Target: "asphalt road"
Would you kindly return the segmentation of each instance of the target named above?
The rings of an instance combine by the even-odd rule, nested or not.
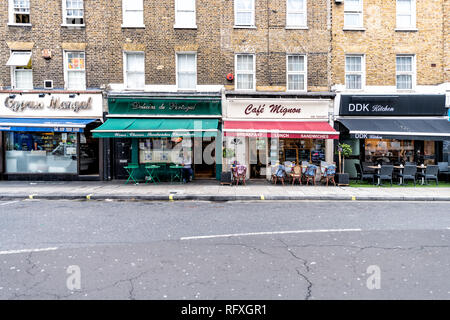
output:
[[[39,201],[18,201],[0,202],[0,299],[292,299],[450,299],[450,212],[448,202],[337,202],[240,202],[220,203],[198,202],[115,202]]]

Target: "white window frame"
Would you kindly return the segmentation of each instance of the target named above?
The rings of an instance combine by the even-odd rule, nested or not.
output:
[[[307,29],[308,19],[307,20],[308,7],[307,0],[304,0],[304,6],[303,10],[297,11],[298,10],[292,11],[288,11],[288,1],[286,0],[286,28],[289,29]],[[304,22],[304,24],[289,25],[288,22],[288,14],[290,13],[294,14],[297,13],[303,13],[305,17]]]
[[[305,54],[287,54],[286,59],[286,91],[288,91],[293,92],[291,91],[300,92],[306,92],[308,87],[307,84],[307,74],[308,76],[307,69],[307,55]],[[293,57],[291,56],[300,56],[304,57],[304,71],[289,71],[289,57]],[[301,90],[295,90],[289,89],[289,75],[303,75],[304,77],[304,88]]]
[[[28,14],[30,18],[30,23],[16,23],[14,17],[15,17],[14,6],[14,0],[9,0],[8,5],[8,17],[9,15],[8,21],[8,25],[19,26],[31,26],[31,1],[33,0],[30,0],[30,5],[29,9]]]
[[[34,88],[33,79],[33,69],[24,69],[29,71],[31,74],[31,80],[32,86],[28,88],[18,87],[17,84],[16,71],[19,70],[25,70],[23,69],[17,69],[17,66],[10,66],[11,84],[11,88],[14,89],[27,90],[31,90]],[[29,52],[30,54],[30,60],[32,63],[32,52],[29,50],[11,50],[10,53],[11,56],[14,52]]]
[[[415,90],[416,86],[417,69],[416,68],[416,55],[412,54],[397,54],[395,58],[396,59],[395,68],[395,73],[396,87],[397,91],[411,91]],[[412,59],[411,64],[412,62],[412,71],[400,71],[400,73],[397,69],[397,58],[399,57],[411,57]],[[412,84],[410,89],[398,89],[397,76],[399,76],[400,75],[411,75],[412,77],[411,82],[412,80]]]
[[[235,90],[238,91],[256,91],[256,54],[246,53],[236,53],[235,56]],[[253,56],[253,73],[245,72],[238,72],[237,67],[237,57],[241,55]],[[239,89],[237,88],[238,74],[253,74],[253,89]]]
[[[77,18],[81,18],[83,19],[83,23],[81,24],[67,24],[67,17],[68,19],[67,12],[68,8],[67,7],[67,0],[62,0],[62,13],[63,19],[62,26],[75,27],[84,27],[85,25],[85,13],[84,4],[84,0],[82,2],[83,6],[82,11],[83,9],[83,16],[79,17],[75,17]]]
[[[198,86],[198,66],[197,61],[198,55],[197,57],[197,52],[189,51],[185,52],[176,52],[175,56],[176,68],[176,82],[177,90],[182,91],[196,91]],[[178,61],[178,55],[194,55],[195,57],[195,74],[196,82],[195,80],[196,85],[195,88],[183,88],[179,87],[179,80]]]
[[[238,10],[236,4],[236,0],[234,0],[234,28],[256,28],[255,23],[255,0],[252,0],[252,8],[250,11],[248,10]],[[237,14],[238,12],[251,12],[252,14],[252,21],[250,25],[241,25],[237,24]]]
[[[64,88],[67,90],[76,90],[74,91],[86,90],[87,84],[87,75],[86,68],[87,64],[86,53],[84,50],[64,50],[63,54],[64,58],[63,60],[64,68]],[[74,52],[83,52],[85,57],[84,81],[85,87],[80,89],[75,89],[69,88],[68,83],[69,85],[69,77],[68,73],[71,72],[82,72],[80,71],[69,71],[68,68],[68,54]]]
[[[124,4],[127,0],[122,0],[122,23],[121,27],[124,28],[145,28],[145,24],[144,19],[145,21],[144,8],[144,0],[140,0],[142,5],[142,21],[144,22],[141,24],[125,23],[126,10],[127,12],[126,7]],[[141,11],[141,10],[132,10],[135,11]]]
[[[146,81],[145,78],[145,52],[143,51],[123,51],[123,74],[124,84],[124,88],[130,90],[144,90]],[[128,77],[127,64],[128,54],[143,54],[144,56],[144,68],[142,72],[144,76],[144,86],[140,88],[139,87],[137,88],[128,86]]]
[[[416,1],[414,0],[410,0],[411,2],[411,21],[412,21],[410,26],[399,26],[398,21],[398,16],[402,15],[398,13],[398,0],[396,0],[396,31],[409,31],[407,30],[415,31],[417,30],[416,23]]]
[[[366,81],[366,68],[365,55],[363,54],[346,54],[345,57],[344,69],[345,73],[345,90],[350,91],[361,91],[365,89]],[[361,71],[347,71],[347,57],[360,57],[361,59]],[[359,89],[351,89],[347,88],[347,75],[360,75],[361,77],[361,88]]]
[[[363,0],[359,0],[360,2],[360,8],[359,6],[358,10],[346,10],[346,1],[344,1],[344,30],[364,30],[364,2]],[[360,16],[360,25],[357,26],[349,25],[346,24],[346,20],[345,18],[346,14],[359,14]]]
[[[180,19],[178,17],[178,12],[183,10],[178,10],[178,2],[179,0],[175,0],[175,23],[174,28],[194,29],[198,29],[197,28],[196,20],[197,22],[196,13],[196,0],[188,0],[194,2],[194,12],[193,10],[194,16],[194,20],[193,24],[184,24],[180,23]],[[188,1],[186,0],[180,0],[182,1]],[[182,11],[187,11],[185,10],[184,10]]]

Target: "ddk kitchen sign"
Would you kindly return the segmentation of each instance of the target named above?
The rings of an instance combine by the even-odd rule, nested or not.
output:
[[[255,100],[239,100],[237,99],[228,101],[226,114],[228,118],[251,119],[328,119],[328,111],[330,100]]]
[[[340,115],[351,116],[440,116],[445,115],[445,95],[413,95],[383,96],[379,95],[371,96],[361,96],[341,95]]]
[[[40,118],[55,117],[78,118],[98,118],[102,117],[102,94],[81,94],[71,98],[68,94],[46,94],[42,97],[39,97],[39,94],[0,94],[0,116],[31,117]]]

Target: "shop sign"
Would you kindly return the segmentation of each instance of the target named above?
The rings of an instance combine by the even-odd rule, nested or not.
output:
[[[304,133],[290,133],[268,132],[224,132],[224,136],[240,137],[261,138],[280,138],[303,139],[339,139],[339,134],[318,134],[310,133],[312,134]]]
[[[0,116],[14,117],[29,117],[50,118],[54,117],[77,118],[101,118],[103,113],[102,98],[102,94],[80,94],[72,97],[68,94],[46,94],[42,97],[35,93],[30,94],[26,93],[20,94],[0,94]]]
[[[378,135],[368,134],[363,133],[359,133],[357,134],[351,134],[351,138],[358,139],[383,139],[383,137]]]
[[[159,115],[177,115],[190,116],[213,115],[221,116],[221,102],[220,98],[202,99],[182,99],[178,100],[160,99],[144,99],[138,98],[134,99],[130,98],[110,98],[108,102],[109,114],[152,116]]]
[[[253,119],[324,119],[328,120],[328,113],[330,100],[307,99],[297,100],[266,100],[256,99],[252,100],[248,99],[244,100],[228,100],[227,105],[226,118]]]
[[[353,116],[438,116],[442,116],[446,114],[445,107],[445,95],[400,95],[396,96],[376,95],[367,96],[357,95],[341,95],[340,115]]]

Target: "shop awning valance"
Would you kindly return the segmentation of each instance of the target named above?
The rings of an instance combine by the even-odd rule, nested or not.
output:
[[[258,137],[298,138],[305,139],[339,139],[339,133],[330,126],[328,122],[306,122],[284,121],[224,121],[224,129],[223,129],[225,136],[235,136]]]
[[[217,135],[218,127],[218,119],[166,119],[156,118],[158,119],[139,118],[135,119],[131,118],[113,118],[107,120],[103,125],[93,131],[94,137],[101,138],[135,138],[158,137],[189,136],[203,136],[212,137]]]
[[[13,66],[17,67],[19,66],[23,67],[28,65],[30,61],[32,53],[28,51],[14,51],[16,52],[12,52],[10,57],[7,62],[6,66]]]
[[[372,119],[339,119],[338,121],[347,127],[352,138],[396,139],[419,140],[450,140],[450,122],[445,119]]]
[[[83,132],[86,125],[97,120],[93,119],[57,119],[35,118],[0,118],[0,131],[23,131],[46,132]]]

